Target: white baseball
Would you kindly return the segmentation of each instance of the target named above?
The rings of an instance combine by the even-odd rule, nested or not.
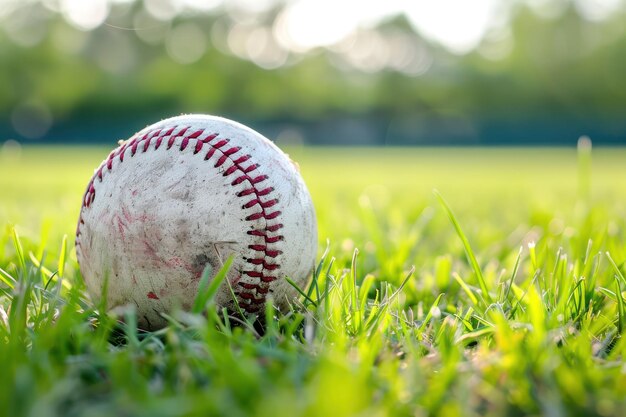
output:
[[[79,265],[89,293],[96,301],[102,297],[103,287],[107,281],[106,303],[110,309],[135,304],[140,327],[152,329],[163,327],[167,321],[160,315],[178,308],[190,309],[196,296],[201,275],[206,265],[210,263],[214,275],[231,254],[235,256],[228,278],[241,310],[251,313],[261,313],[270,295],[276,308],[285,309],[298,293],[284,277],[304,287],[316,257],[317,232],[315,213],[309,193],[295,165],[280,149],[258,133],[238,123],[222,118],[203,115],[187,115],[168,119],[147,127],[116,148],[96,171],[88,186],[84,197],[76,234],[76,252]],[[216,295],[216,303],[234,313],[235,303],[225,280]]]

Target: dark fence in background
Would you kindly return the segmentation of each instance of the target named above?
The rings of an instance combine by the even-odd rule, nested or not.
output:
[[[247,125],[280,144],[299,144],[329,146],[483,146],[565,146],[574,145],[580,136],[585,135],[591,137],[595,145],[626,145],[626,118],[601,120],[586,118],[549,117],[508,120],[492,118],[479,120],[414,117],[383,117],[375,115],[361,116],[350,115],[319,120],[297,120],[291,118],[264,120],[239,115],[221,114]],[[0,143],[10,139],[25,144],[111,144],[126,138],[147,125],[174,114],[161,114],[105,115],[86,115],[67,120],[57,120],[44,137],[35,140],[21,139],[8,122],[0,123]]]

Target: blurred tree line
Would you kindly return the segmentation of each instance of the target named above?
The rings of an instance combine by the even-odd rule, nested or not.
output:
[[[112,4],[106,22],[90,30],[78,29],[62,16],[34,1],[0,14],[0,140],[92,141],[118,139],[156,119],[185,111],[225,115],[250,124],[267,135],[281,140],[323,144],[573,144],[580,135],[589,134],[597,143],[626,144],[626,14],[623,7],[602,21],[586,20],[571,4],[555,17],[540,16],[522,2],[512,9],[508,24],[486,34],[478,48],[460,56],[420,36],[401,14],[361,29],[337,45],[301,52],[282,49],[269,30],[280,9],[280,4],[248,23],[215,13],[185,13],[165,23],[146,14],[142,2]]]

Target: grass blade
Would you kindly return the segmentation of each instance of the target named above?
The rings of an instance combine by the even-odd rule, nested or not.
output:
[[[616,263],[612,258],[609,252],[605,252],[605,253],[614,270],[615,270],[616,275],[621,281],[625,286],[626,284],[626,279]]]
[[[59,280],[58,273],[59,272],[54,272],[45,267],[35,256],[34,252],[29,252],[29,259],[34,266],[38,269],[39,273],[43,274],[51,282],[58,280],[60,281],[62,286],[67,289],[72,288],[72,284],[67,280]]]
[[[26,274],[26,265],[25,261],[23,248],[20,241],[19,235],[15,227],[11,227],[12,233],[13,241],[20,267],[24,274],[25,272]]]
[[[0,269],[0,281],[2,282],[10,288],[13,289],[15,285],[16,281],[16,279],[14,278],[7,272],[1,268]]]
[[[291,286],[295,288],[298,293],[304,297],[306,301],[310,303],[314,306],[317,307],[318,303],[311,298],[310,298],[308,294],[303,291],[302,290],[293,280],[288,277],[285,277],[286,280]]]
[[[231,285],[229,280],[225,280],[228,287],[229,291],[234,302],[235,308],[242,319],[246,321],[247,323],[247,317],[245,313],[243,311],[240,306],[236,295]],[[225,322],[228,326],[229,325],[228,321],[225,319],[227,318],[226,309],[224,309],[224,314]]]
[[[434,310],[436,307],[437,309],[441,299],[444,295],[444,293],[440,293],[431,306],[424,320],[418,329],[419,333],[423,333],[427,325],[430,321],[433,315]]]
[[[624,316],[625,312],[624,311],[624,302],[622,294],[621,285],[618,279],[615,277],[616,296],[617,304],[618,320],[617,318],[618,332],[620,334],[622,334],[623,328]]]
[[[314,270],[312,279],[307,294],[309,297],[312,295],[313,289],[315,289],[316,295],[316,299],[320,300],[319,283],[319,277],[321,273],[322,268],[330,250],[330,242],[331,241],[327,240],[326,247],[323,253],[317,266]]]
[[[67,247],[67,234],[64,234],[62,240],[61,248],[59,257],[58,262],[58,271],[57,276],[58,274],[59,278],[64,278],[65,263]]]
[[[353,254],[351,265],[352,284],[350,305],[351,309],[353,331],[357,332],[356,331],[360,330],[362,322],[362,313],[360,310],[358,300],[357,269],[357,262],[359,251],[355,247]]]
[[[475,306],[479,306],[479,300],[469,287],[460,276],[457,272],[453,273],[453,277],[459,284],[463,290],[467,295]]]
[[[501,301],[503,302],[507,300],[508,300],[513,284],[518,272],[521,256],[524,247],[520,247],[519,250],[510,279],[509,280],[509,284],[502,300]]]
[[[465,250],[466,255],[476,276],[482,292],[483,292],[483,296],[488,303],[492,303],[492,299],[489,293],[483,274],[468,240],[451,209],[443,197],[436,189],[433,192],[443,207],[447,214],[456,231],[458,236],[461,240]]]
[[[207,304],[212,300],[221,284],[224,280],[233,262],[234,257],[231,255],[226,261],[213,279],[209,283],[209,277],[211,273],[211,267],[208,263],[203,271],[199,286],[198,293],[194,301],[192,312],[197,314],[203,311]]]

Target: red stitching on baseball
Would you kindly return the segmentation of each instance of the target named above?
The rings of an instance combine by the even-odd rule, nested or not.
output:
[[[259,166],[259,164],[254,164],[252,165],[251,165],[243,171],[246,173],[246,174],[250,172],[255,171]]]
[[[245,154],[247,155],[242,156],[239,158],[233,161],[234,163],[234,164],[238,165],[250,159],[251,157],[251,155],[249,154]]]
[[[180,147],[180,150],[183,151],[185,150],[188,145],[189,141],[189,139],[190,138],[186,137],[182,140]]]
[[[218,149],[222,147],[229,142],[229,139],[223,139],[212,145],[212,147]]]
[[[128,145],[128,142],[124,144],[120,150],[119,157],[120,162],[123,162],[125,151]]]
[[[266,235],[264,231],[260,230],[250,230],[252,231],[248,231],[247,234],[257,236],[261,236],[265,237]]]
[[[247,181],[254,185],[255,185],[266,180],[269,177],[266,175],[260,175],[256,177],[253,178],[247,175],[242,175],[236,179],[230,184],[234,186],[237,185],[245,181]]]
[[[253,294],[246,292],[240,292],[239,295],[242,299],[249,300],[250,303],[257,304],[264,304],[265,300],[265,297],[263,296],[260,298],[255,298]]]
[[[261,175],[252,179],[251,182],[252,184],[256,184],[264,181],[269,178],[267,175]]]
[[[259,212],[250,215],[245,218],[245,220],[249,221],[253,221],[258,220],[265,217],[263,212]]]
[[[158,137],[157,140],[155,148],[155,150],[159,148],[161,144],[164,137],[171,136],[175,128],[174,127],[169,130],[163,135],[160,135],[160,130],[157,130],[154,136],[152,137]]]
[[[145,153],[150,145],[151,141],[154,136],[155,135],[151,135],[148,133],[142,138],[144,142],[143,151]]]
[[[242,282],[239,282],[238,285],[248,290],[255,290],[259,294],[266,294],[269,292],[269,288],[260,286],[255,284],[251,284]]]
[[[260,204],[260,201],[258,199],[254,199],[250,201],[242,206],[242,208],[246,209],[258,204]]]
[[[279,255],[283,253],[282,251],[278,250],[270,250],[266,249],[265,251],[265,255],[268,257],[275,258]]]
[[[215,164],[214,167],[217,168],[221,166],[225,162],[229,159],[228,155],[224,154],[223,153]]]
[[[217,150],[219,148],[215,148],[214,146],[210,148],[210,149],[205,156],[204,160],[209,160]]]
[[[246,189],[238,193],[237,196],[241,197],[249,195],[254,193],[255,194],[259,196],[265,196],[275,190],[274,189],[273,187],[269,187],[258,192],[256,189],[252,188]]]
[[[106,161],[106,164],[109,171],[110,169],[111,171],[112,167],[113,160],[115,156],[115,151],[112,151],[109,155]]]
[[[251,277],[255,277],[259,278],[263,276],[263,273],[258,271],[243,271],[242,274],[247,275]]]
[[[266,227],[266,230],[272,232],[274,232],[282,228],[283,228],[283,224],[279,224],[281,223]]]
[[[135,139],[134,141],[133,139],[133,143],[131,147],[131,152],[132,156],[134,156],[137,150],[137,147],[139,142]]]
[[[175,135],[170,135],[170,137],[168,141],[167,150],[171,149],[177,138],[182,136],[188,129],[188,127],[186,127],[181,130]],[[184,137],[182,144],[181,142],[181,151],[185,149],[182,146],[184,142],[185,144],[185,139]]]
[[[280,235],[276,236],[268,236],[266,232],[262,230],[252,230],[247,232],[248,235],[251,235],[264,237],[266,243],[275,243],[279,241],[284,239],[284,236]]]
[[[243,175],[234,180],[231,184],[233,186],[237,185],[245,181],[250,179],[247,175]],[[252,193],[253,192],[256,190],[252,189]]]
[[[241,149],[241,147],[237,146],[238,147],[233,147],[225,151],[224,150],[224,155],[229,156],[230,156],[240,151]],[[245,173],[245,170],[244,171]]]
[[[223,176],[225,176],[225,177],[232,174],[233,173],[238,170],[238,169],[237,165],[234,165],[230,167],[224,172]]]
[[[265,252],[267,248],[265,247],[267,246],[259,244],[255,244],[253,245],[249,245],[248,248],[252,249],[252,250],[261,252]]]
[[[265,236],[265,242],[268,243],[276,243],[280,241],[284,240],[284,236],[280,235],[279,236],[275,236],[271,237]]]
[[[279,216],[282,212],[280,211],[276,211],[265,215],[265,218],[268,219],[274,219]]]
[[[278,199],[275,199],[264,202],[261,202],[260,205],[264,208],[269,208],[277,204],[278,203]]]
[[[264,258],[252,258],[254,259],[249,259],[245,261],[247,262],[256,265],[263,265],[263,268],[268,270],[272,270],[279,269],[281,265],[275,264],[267,263]]]
[[[199,153],[205,143],[207,143],[211,140],[212,140],[218,136],[217,134],[211,134],[205,138],[196,142],[196,145],[194,150],[194,154],[195,154]],[[199,130],[199,131],[195,133],[202,132],[202,130]]]
[[[255,193],[255,189],[251,188],[247,189],[246,189],[238,193],[237,194],[238,197],[241,197],[249,195]],[[258,191],[256,194],[258,195]]]
[[[242,275],[246,275],[251,277],[260,279],[263,282],[267,282],[267,283],[275,281],[277,277],[265,275],[263,272],[255,271],[242,271]]]
[[[210,148],[203,160],[209,160],[217,151],[221,154],[214,165],[217,169],[229,160],[232,164],[222,173],[225,177],[238,172],[242,173],[230,185],[235,186],[247,181],[251,186],[235,194],[239,197],[253,196],[254,197],[241,207],[247,209],[258,205],[262,211],[246,216],[245,221],[272,220],[281,215],[281,211],[266,213],[265,209],[275,206],[279,202],[276,198],[265,201],[261,199],[274,191],[273,187],[258,189],[257,185],[268,179],[268,175],[259,175],[254,177],[247,175],[259,168],[259,164],[253,163],[246,166],[241,165],[253,157],[249,154],[237,156],[242,148],[238,146],[231,147],[225,150],[220,149],[230,141],[225,138],[211,144],[210,142],[219,136],[216,132],[201,139],[206,130],[200,129],[188,134],[189,127],[184,127],[174,134],[178,126],[174,126],[165,131],[158,129],[147,132],[141,137],[135,136],[110,153],[91,179],[84,194],[82,207],[76,231],[76,247],[80,246],[81,227],[84,223],[83,210],[90,207],[96,196],[94,181],[96,177],[102,183],[105,166],[109,172],[113,169],[113,162],[116,157],[123,163],[126,150],[130,149],[132,157],[139,150],[146,153],[155,138],[154,150],[158,150],[163,141],[167,138],[167,150],[171,149],[177,138],[183,137],[178,150],[183,151],[188,147],[190,140],[196,140],[193,153],[198,154],[206,143]],[[269,291],[269,284],[279,277],[266,275],[264,271],[272,271],[280,268],[280,264],[268,262],[265,258],[275,258],[284,252],[276,249],[270,249],[267,245],[284,240],[284,235],[268,235],[276,232],[283,227],[282,222],[270,225],[266,224],[264,228],[247,231],[248,235],[263,238],[265,244],[251,244],[247,247],[254,252],[258,252],[260,256],[246,259],[247,263],[261,268],[261,270],[249,270],[241,271],[241,275],[259,279],[258,283],[237,282],[244,290],[254,290],[259,298],[250,292],[242,291],[236,292],[241,302],[239,306],[248,312],[258,312],[260,307],[265,303],[266,295]]]
[[[193,133],[188,136],[188,138],[193,139],[197,139],[203,132],[204,134],[204,129],[200,129]]]

